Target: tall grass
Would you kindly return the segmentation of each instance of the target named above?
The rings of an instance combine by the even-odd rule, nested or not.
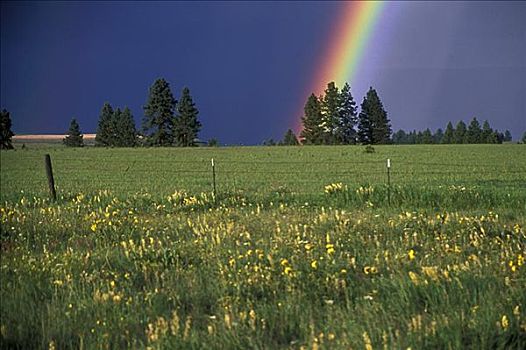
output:
[[[417,165],[433,149],[425,147],[381,147],[371,160],[357,147],[327,147],[169,150],[33,150],[1,153],[2,196],[0,227],[1,258],[0,269],[1,348],[293,348],[473,348],[524,348],[526,344],[526,276],[524,262],[526,247],[526,200],[523,175],[515,173],[525,165],[512,162],[525,156],[521,148],[509,146],[508,160],[498,160],[499,147],[437,147],[433,156],[443,163],[440,173],[431,176]],[[221,176],[218,196],[213,196],[205,167],[212,156],[236,167],[235,184],[225,185]],[[31,167],[52,151],[60,198],[54,203],[47,198],[45,182]],[[368,178],[342,177],[326,165],[354,155],[357,161],[379,169]],[[412,178],[394,176],[389,203],[382,158],[386,155],[413,165]],[[483,175],[470,175],[455,168],[456,161],[475,169],[483,157],[492,161]],[[152,169],[148,172],[121,172],[130,163]],[[301,171],[290,171],[285,162],[306,161]],[[103,164],[98,170],[86,165],[95,162]]]

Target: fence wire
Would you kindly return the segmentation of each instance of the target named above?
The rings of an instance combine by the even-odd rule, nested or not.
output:
[[[223,159],[219,157],[214,160],[218,188],[246,188],[266,192],[287,191],[291,193],[310,194],[324,190],[323,186],[333,183],[386,185],[387,181],[387,173],[386,160],[372,160],[362,161],[331,159],[299,160],[241,160]],[[53,170],[57,183],[72,186],[87,184],[96,187],[112,187],[125,188],[130,191],[139,190],[141,186],[150,186],[154,188],[165,188],[169,182],[175,186],[186,184],[190,187],[211,188],[213,182],[211,161],[207,159],[183,160],[166,157],[146,159],[139,157],[129,157],[125,159],[114,156],[98,159],[96,166],[90,166],[94,160],[90,157],[62,157],[58,151],[52,158]],[[526,189],[526,166],[517,164],[510,168],[493,164],[489,166],[480,163],[438,162],[391,159],[390,177],[392,185],[436,186],[458,184],[480,184],[497,187],[504,186]],[[21,181],[24,174],[42,171],[42,178],[45,182],[43,157],[24,157],[22,162],[6,169],[13,175],[2,179],[2,185],[8,187]],[[159,183],[148,183],[155,180]]]

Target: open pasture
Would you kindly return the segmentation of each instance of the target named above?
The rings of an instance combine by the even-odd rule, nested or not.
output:
[[[309,147],[172,148],[104,149],[40,148],[1,152],[0,212],[1,244],[0,284],[1,347],[28,348],[274,348],[308,349],[435,348],[524,348],[526,344],[526,266],[526,148],[522,145],[434,145],[430,146],[375,146],[376,153],[366,153],[360,146]],[[54,203],[49,198],[44,167],[45,153],[51,154],[58,198]],[[217,195],[213,195],[211,159],[215,158]],[[386,161],[389,157],[392,165],[388,187]]]

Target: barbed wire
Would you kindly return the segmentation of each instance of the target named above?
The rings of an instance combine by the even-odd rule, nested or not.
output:
[[[356,165],[370,165],[372,164],[385,166],[387,158],[378,160],[343,160],[333,159],[313,160],[309,159],[297,160],[246,160],[224,159],[213,156],[216,165],[222,164],[263,165],[280,165],[301,164],[306,166],[314,164],[333,164]],[[402,160],[390,157],[393,167],[400,166],[407,166],[411,165],[416,166],[441,166],[464,167],[468,166],[487,167],[501,167],[498,165],[494,165],[483,163],[474,164],[465,162],[437,162],[406,160]],[[99,161],[111,160],[117,164],[135,162],[146,159],[142,157],[130,157],[123,159],[117,156],[113,157],[99,158],[95,159],[91,157],[62,157],[55,155],[52,158],[53,162],[63,163],[64,162],[84,162],[88,160],[92,161],[95,160]],[[147,164],[170,164],[174,165],[183,164],[187,164],[191,165],[202,164],[211,165],[211,158],[187,160],[180,160],[176,158],[147,158]],[[24,157],[22,161],[42,161],[43,157]],[[514,162],[510,164],[518,164]]]
[[[386,185],[387,172],[386,159],[354,160],[327,159],[277,160],[268,159],[243,160],[214,157],[218,188],[248,190],[255,193],[280,193],[313,194],[323,191],[323,186],[332,183]],[[153,158],[111,156],[97,159],[95,164],[92,156],[63,157],[59,154],[54,154],[52,160],[54,173],[58,181],[66,186],[70,183],[112,187],[130,187],[122,191],[134,192],[133,187],[167,188],[167,183],[173,183],[173,188],[185,184],[189,187],[213,188],[211,159],[196,159],[190,160],[167,157]],[[459,162],[436,162],[412,160],[399,160],[391,158],[390,176],[392,185],[437,187],[463,184],[526,189],[526,166],[519,162],[512,165]],[[5,170],[22,178],[24,173],[39,171],[43,159],[43,155],[24,157],[22,162],[8,168],[2,165],[2,185],[19,184],[19,179],[4,179]],[[152,176],[159,184],[151,185]],[[501,181],[502,175],[510,175],[507,179]],[[73,174],[88,174],[84,176],[70,176]],[[38,182],[29,179],[23,181]],[[305,190],[308,185],[311,189]]]

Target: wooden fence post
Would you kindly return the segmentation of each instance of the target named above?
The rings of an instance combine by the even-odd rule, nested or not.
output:
[[[389,206],[391,202],[390,199],[390,172],[391,164],[390,159],[387,159],[387,173],[388,191],[388,202]]]
[[[50,155],[46,153],[45,158],[45,165],[48,182],[50,193],[53,200],[56,201],[56,194],[54,182],[52,167]]]
[[[212,157],[211,162],[212,167],[213,183],[213,193],[215,199],[217,194],[216,191],[216,183],[215,166],[214,160]]]

